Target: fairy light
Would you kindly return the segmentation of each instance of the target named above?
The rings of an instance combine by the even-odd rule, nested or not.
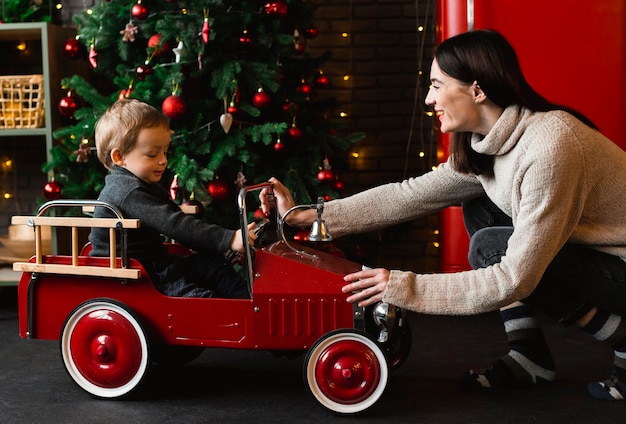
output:
[[[13,195],[11,193],[7,192],[6,191],[3,195],[3,198],[7,200],[13,198]]]
[[[22,41],[17,43],[16,48],[19,51],[23,52],[27,50],[27,46],[26,42]]]
[[[353,70],[353,49],[351,33],[353,26],[353,17],[354,9],[352,0],[350,0],[348,5],[349,9],[348,20],[348,26],[347,30],[341,33],[341,37],[347,42],[348,54],[348,67],[347,71],[343,76],[343,80],[346,85],[346,90],[348,90],[348,96],[347,107],[350,109],[346,111],[341,111],[340,116],[342,118],[346,118],[350,115],[353,102],[353,86],[351,82],[351,77]]]

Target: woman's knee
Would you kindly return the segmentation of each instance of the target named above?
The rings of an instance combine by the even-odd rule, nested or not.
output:
[[[470,266],[474,269],[483,268],[499,262],[506,252],[508,244],[508,240],[513,231],[513,227],[487,227],[479,230],[474,233],[470,240],[468,259]]]

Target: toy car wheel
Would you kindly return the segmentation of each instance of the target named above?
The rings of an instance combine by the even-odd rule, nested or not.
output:
[[[368,334],[354,330],[336,330],[320,338],[309,351],[304,362],[304,378],[309,390],[317,401],[324,407],[336,413],[343,414],[349,414],[361,412],[372,406],[381,397],[387,386],[389,371],[385,355],[378,345]]]
[[[76,308],[69,316],[64,324],[60,340],[63,362],[71,378],[83,389],[94,396],[101,398],[119,398],[129,394],[140,384],[147,372],[150,363],[147,337],[138,319],[125,307],[115,301],[104,299],[96,299],[84,303]]]

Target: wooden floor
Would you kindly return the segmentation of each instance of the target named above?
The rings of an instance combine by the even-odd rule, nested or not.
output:
[[[265,351],[208,350],[187,366],[177,370],[153,369],[135,398],[119,401],[96,400],[85,393],[68,377],[62,364],[57,341],[27,340],[19,338],[14,288],[2,287],[0,294],[0,423],[336,423],[432,424],[581,423],[621,424],[626,423],[626,402],[605,402],[589,398],[585,391],[585,383],[606,377],[611,367],[611,351],[577,330],[546,323],[549,341],[557,362],[559,380],[550,387],[501,392],[465,393],[458,388],[458,376],[468,368],[485,365],[503,353],[506,345],[497,313],[471,317],[440,317],[411,315],[409,319],[413,333],[413,349],[407,362],[392,374],[387,391],[376,405],[358,416],[337,417],[315,403],[302,381],[303,358],[277,358]]]

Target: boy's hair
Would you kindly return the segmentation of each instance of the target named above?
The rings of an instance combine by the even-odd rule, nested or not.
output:
[[[98,159],[110,171],[114,165],[111,156],[111,151],[117,147],[124,155],[134,148],[139,132],[145,128],[153,128],[161,126],[170,127],[167,118],[152,106],[134,99],[121,99],[111,105],[103,115],[98,119],[95,129],[95,141]]]

